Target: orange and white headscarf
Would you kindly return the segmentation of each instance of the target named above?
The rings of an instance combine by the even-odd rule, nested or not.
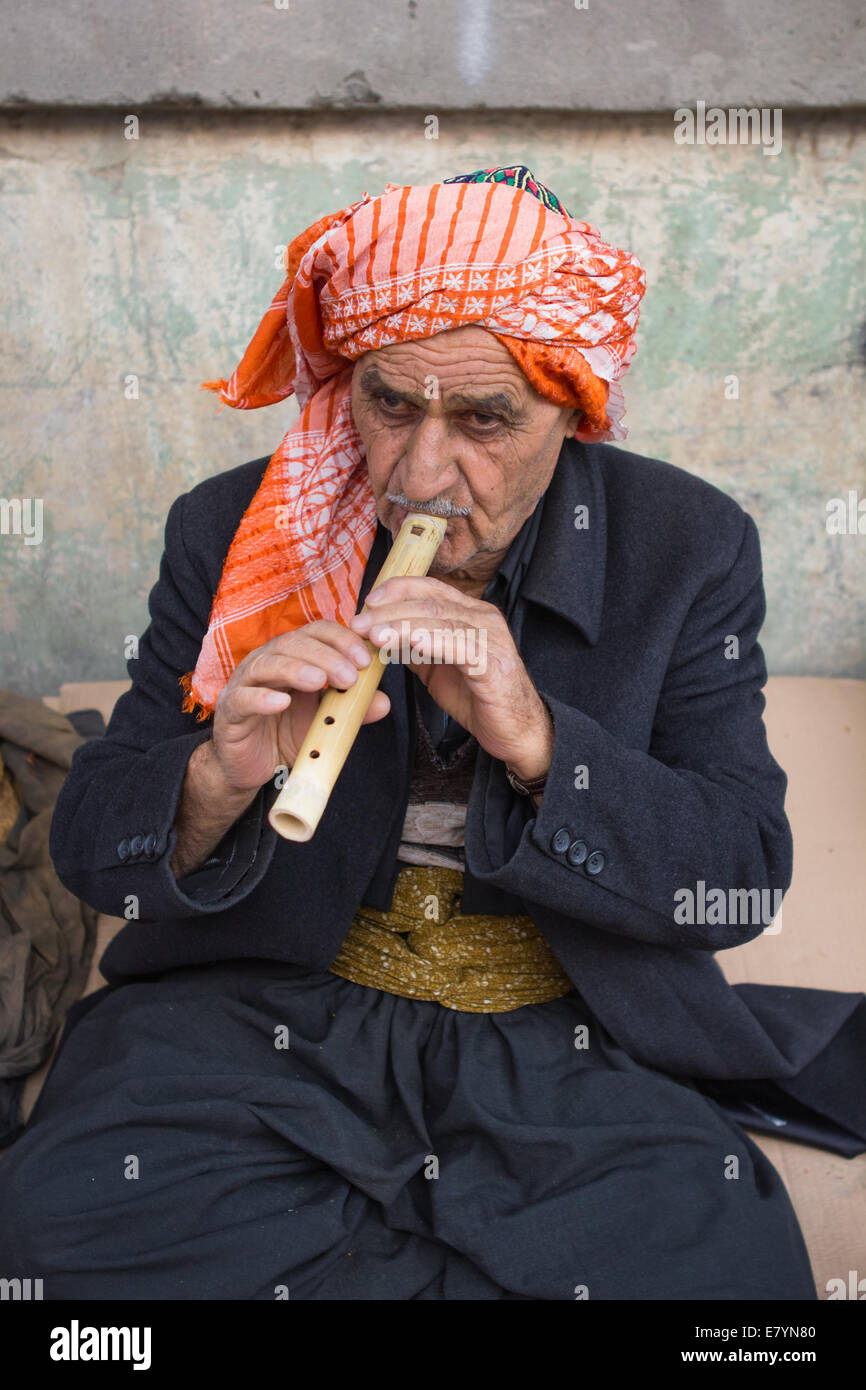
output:
[[[378,519],[364,452],[351,412],[350,389],[354,361],[370,350],[472,324],[486,328],[506,346],[538,393],[561,405],[583,410],[576,438],[591,441],[625,438],[620,380],[632,357],[645,276],[636,257],[605,242],[590,223],[574,220],[522,165],[516,170],[486,170],[428,186],[387,185],[380,197],[362,199],[316,222],[293,240],[286,252],[286,278],[230,380],[205,383],[234,408],[258,408],[296,394],[302,411],[276,450],[229,548],[195,670],[181,676],[185,709],[206,720],[231,673],[247,654],[273,637],[324,617],[347,625],[354,612]]]

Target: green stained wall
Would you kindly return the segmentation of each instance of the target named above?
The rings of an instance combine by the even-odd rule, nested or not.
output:
[[[866,535],[827,535],[827,502],[854,491],[865,500],[866,376],[862,361],[866,312],[864,201],[866,123],[855,114],[785,116],[782,151],[774,158],[755,145],[689,146],[674,143],[672,116],[442,115],[438,139],[426,139],[424,116],[366,113],[317,115],[144,114],[137,141],[124,139],[122,113],[7,116],[1,130],[3,399],[1,497],[43,500],[43,542],[27,546],[22,535],[0,535],[2,685],[28,694],[52,693],[62,681],[125,677],[124,639],[147,626],[146,596],[157,575],[165,514],[173,497],[213,473],[272,450],[297,414],[294,402],[252,413],[223,411],[199,381],[230,373],[282,277],[276,250],[316,218],[388,183],[429,182],[491,163],[526,162],[572,211],[639,255],[649,276],[635,360],[625,380],[629,449],[669,460],[710,480],[735,496],[755,516],[762,538],[769,610],[762,641],[773,673],[866,676]],[[138,376],[138,400],[124,397],[128,375]]]

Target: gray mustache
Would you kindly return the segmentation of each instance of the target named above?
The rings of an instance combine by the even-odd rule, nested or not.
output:
[[[443,517],[456,516],[468,516],[472,511],[472,506],[459,507],[446,500],[437,500],[429,503],[417,504],[413,503],[402,494],[394,494],[386,493],[387,499],[409,511]]]

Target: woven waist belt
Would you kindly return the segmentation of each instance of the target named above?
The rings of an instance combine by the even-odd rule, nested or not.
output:
[[[329,971],[347,980],[406,998],[437,1002],[454,1010],[479,1013],[506,1012],[527,1004],[547,1002],[571,991],[574,987],[529,916],[464,915],[458,912],[464,874],[452,868],[406,865],[398,875],[392,905],[388,912],[361,906]]]

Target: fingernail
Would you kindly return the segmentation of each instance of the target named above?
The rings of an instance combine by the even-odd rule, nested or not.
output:
[[[371,660],[370,655],[366,648],[355,648],[353,652],[354,659],[363,666],[369,665]]]
[[[375,605],[382,601],[382,594],[377,590],[375,589],[367,596],[366,603]]]

